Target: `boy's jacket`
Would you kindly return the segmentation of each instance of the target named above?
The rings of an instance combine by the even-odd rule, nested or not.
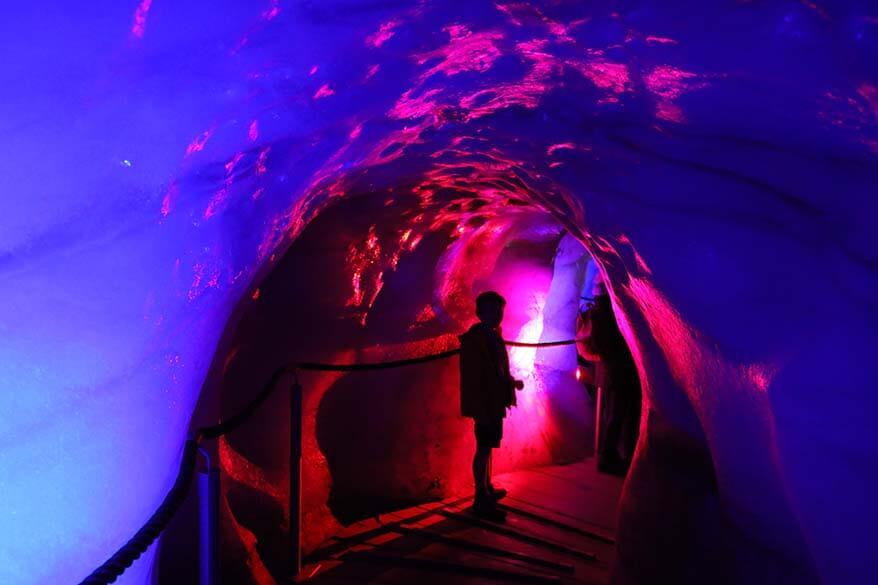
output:
[[[462,416],[480,419],[501,418],[505,417],[507,408],[516,405],[515,391],[509,369],[508,355],[500,334],[479,322],[470,328],[466,333],[460,336],[460,403]]]

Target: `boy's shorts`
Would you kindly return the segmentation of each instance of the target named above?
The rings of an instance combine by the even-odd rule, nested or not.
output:
[[[503,432],[503,418],[497,418],[495,419],[475,419],[474,427],[477,446],[493,448],[499,448]]]

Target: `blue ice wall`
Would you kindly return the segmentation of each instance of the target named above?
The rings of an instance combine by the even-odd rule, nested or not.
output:
[[[623,504],[619,582],[640,582],[672,572],[687,548],[655,560],[643,556],[664,536],[637,511],[687,503],[660,499],[663,472],[648,448],[669,434],[691,440],[709,453],[717,484],[716,505],[740,555],[730,560],[740,582],[759,582],[771,558],[780,573],[790,565],[808,579],[829,583],[875,582],[870,536],[878,518],[874,410],[877,246],[872,227],[878,181],[878,8],[867,2],[443,2],[172,2],[161,0],[67,3],[37,1],[5,5],[0,27],[0,316],[0,583],[76,582],[129,537],[155,507],[173,479],[183,438],[217,339],[231,310],[320,206],[363,185],[414,185],[424,192],[450,186],[529,203],[553,214],[584,242],[608,275],[623,324],[649,386],[647,428]],[[124,583],[148,583],[151,558],[143,559],[124,577]],[[636,470],[657,469],[648,482]]]

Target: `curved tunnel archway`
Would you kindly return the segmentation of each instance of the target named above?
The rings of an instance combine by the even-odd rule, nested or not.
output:
[[[435,190],[427,202],[404,189],[395,188],[348,196],[321,211],[240,304],[216,355],[202,408],[231,414],[249,399],[254,385],[281,364],[297,361],[375,361],[420,355],[457,346],[456,336],[473,322],[473,293],[488,288],[500,290],[510,301],[504,329],[508,338],[530,342],[572,337],[588,257],[580,243],[566,243],[564,268],[554,262],[564,230],[555,219],[529,202],[504,195],[484,198],[458,187]],[[456,359],[388,372],[344,374],[302,373],[305,384],[305,542],[307,550],[323,542],[343,524],[402,506],[470,491],[471,430],[458,411]],[[286,512],[288,408],[281,393],[252,426],[220,442],[220,459],[229,480],[223,491],[229,566],[223,571],[243,581],[283,573],[288,558],[282,546]],[[575,375],[575,349],[559,350],[512,349],[512,371],[527,382],[517,409],[507,423],[507,446],[496,460],[496,471],[579,460],[591,451],[593,412]]]

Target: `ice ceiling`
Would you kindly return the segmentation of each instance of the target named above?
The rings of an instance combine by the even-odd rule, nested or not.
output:
[[[872,225],[878,202],[878,7],[868,2],[520,2],[192,1],[143,0],[88,3],[28,2],[6,8],[2,26],[0,178],[0,487],[0,583],[66,582],[86,575],[138,527],[170,485],[193,407],[228,316],[321,209],[353,192],[392,190],[425,212],[407,215],[389,258],[409,253],[429,231],[455,224],[463,239],[515,221],[516,214],[549,214],[588,247],[608,276],[621,321],[642,372],[650,408],[621,509],[619,582],[636,583],[671,574],[684,583],[686,558],[719,559],[733,580],[755,583],[780,575],[797,582],[864,583],[878,580],[871,558],[878,486],[874,408],[878,250]],[[374,270],[352,274],[353,300],[366,318],[385,274]],[[147,583],[152,557],[131,568],[123,583]],[[707,535],[734,554],[705,551]]]

